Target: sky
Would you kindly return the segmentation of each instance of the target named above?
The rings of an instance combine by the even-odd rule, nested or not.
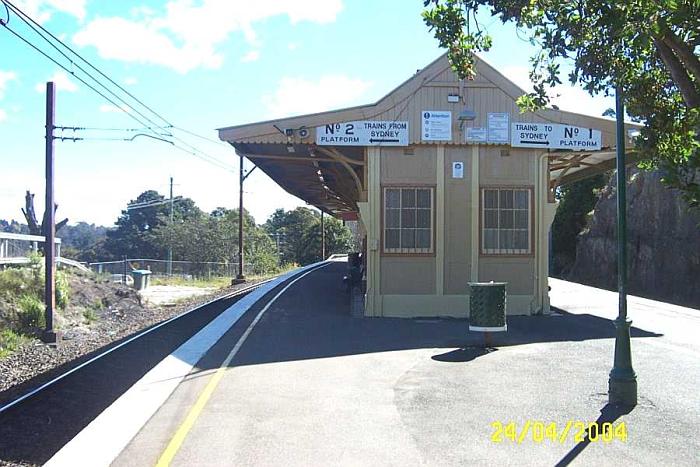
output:
[[[155,139],[139,137],[126,141],[138,131],[65,131],[56,135],[86,137],[83,141],[59,141],[55,142],[57,218],[112,226],[129,201],[151,188],[167,196],[170,176],[174,179],[174,194],[192,198],[204,211],[238,206],[238,159],[232,147],[218,141],[217,128],[374,102],[443,53],[421,19],[423,0],[176,0],[165,1],[47,0],[9,0],[112,79],[174,125],[208,139],[173,130],[183,143],[197,148],[199,157]],[[53,79],[57,86],[56,123],[61,126],[134,130],[142,126],[121,108],[105,100],[0,26],[0,219],[24,221],[21,211],[26,189],[36,194],[36,212],[43,212],[44,180],[45,82]],[[479,20],[494,38],[494,47],[482,57],[523,88],[528,88],[528,58],[536,51],[512,25],[503,25],[484,10]],[[260,224],[277,208],[289,209],[306,204],[285,192],[260,171],[254,171],[244,185],[245,206]],[[615,104],[611,98],[591,97],[582,89],[564,85],[553,91],[554,101],[561,109],[598,116]],[[51,52],[12,13],[8,26]],[[212,163],[201,159],[212,157],[220,162]],[[0,6],[0,19],[7,15]]]

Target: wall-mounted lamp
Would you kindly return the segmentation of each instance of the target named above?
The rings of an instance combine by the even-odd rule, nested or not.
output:
[[[476,113],[473,109],[465,108],[459,113],[457,118],[460,123],[459,128],[461,133],[463,129],[465,122],[470,121],[474,121],[476,118]]]
[[[476,115],[475,111],[468,108],[465,108],[460,112],[458,116],[458,120],[461,122],[466,121],[472,121],[476,119]]]

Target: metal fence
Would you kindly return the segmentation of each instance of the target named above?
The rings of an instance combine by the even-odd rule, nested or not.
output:
[[[129,274],[134,270],[150,270],[153,276],[167,276],[169,275],[191,279],[200,278],[198,279],[217,277],[234,277],[238,272],[238,263],[210,262],[172,261],[172,273],[168,274],[168,260],[141,258],[127,258],[123,260],[89,263],[89,268],[93,271],[99,274]],[[244,274],[248,275],[252,272],[249,264],[244,264]]]

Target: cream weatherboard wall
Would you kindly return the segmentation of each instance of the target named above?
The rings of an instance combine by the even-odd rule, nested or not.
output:
[[[368,273],[367,314],[371,316],[445,316],[468,317],[468,281],[508,281],[508,314],[528,314],[544,310],[541,287],[546,287],[546,280],[540,285],[536,279],[540,255],[547,254],[546,245],[534,244],[532,254],[514,257],[485,256],[480,253],[480,191],[483,186],[524,187],[532,190],[532,220],[531,237],[536,235],[538,219],[544,208],[540,203],[546,203],[546,191],[535,190],[541,180],[537,165],[546,162],[537,151],[505,149],[503,146],[475,146],[415,145],[408,148],[371,148],[368,152],[368,198],[375,214],[363,210],[363,220],[370,218],[368,262]],[[434,253],[427,255],[399,255],[383,253],[383,189],[394,186],[426,186],[434,188]],[[463,178],[452,178],[452,162],[463,162],[465,167]]]

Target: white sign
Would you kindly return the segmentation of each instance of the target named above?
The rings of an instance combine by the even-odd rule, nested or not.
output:
[[[451,141],[452,137],[451,133],[452,127],[452,113],[449,111],[438,111],[424,110],[422,113],[422,124],[421,139],[424,141]]]
[[[479,127],[466,127],[466,142],[488,142],[488,132],[487,128]]]
[[[601,132],[598,130],[567,125],[557,124],[529,123],[512,123],[511,146],[518,147],[553,149],[590,150],[601,150]]]
[[[460,179],[464,178],[464,162],[460,161],[458,162],[453,162],[452,167],[452,178],[455,178]]]
[[[488,113],[487,116],[488,138],[488,142],[495,143],[507,143],[509,140],[509,113]]]
[[[408,146],[408,121],[352,121],[354,122],[337,123],[316,127],[316,144],[321,145],[354,146]]]

